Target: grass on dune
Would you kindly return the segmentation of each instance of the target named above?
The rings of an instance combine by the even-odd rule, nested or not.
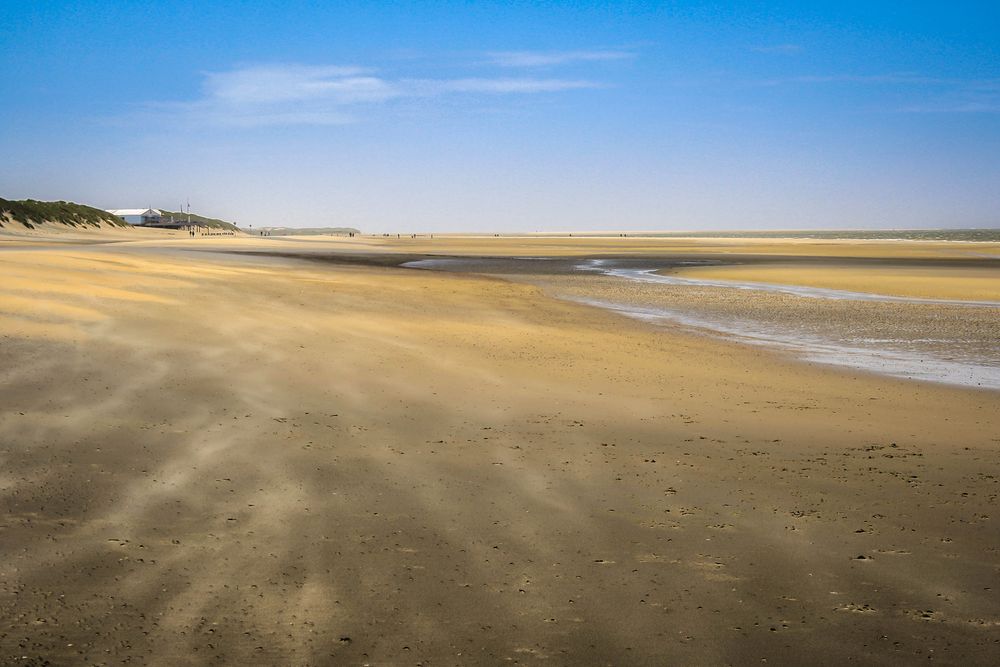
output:
[[[27,228],[34,229],[35,223],[52,222],[77,227],[99,227],[102,223],[126,228],[128,224],[106,211],[85,205],[65,201],[47,202],[29,199],[16,201],[7,200],[0,198],[0,226],[4,226],[2,218],[20,223]]]

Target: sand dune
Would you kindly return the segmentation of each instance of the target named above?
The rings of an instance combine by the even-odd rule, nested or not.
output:
[[[185,664],[494,664],[500,661],[603,664],[831,664],[994,663],[1000,610],[995,588],[1000,559],[995,506],[1000,467],[999,393],[887,378],[804,363],[764,350],[649,324],[548,296],[536,285],[490,277],[200,250],[352,255],[409,254],[579,255],[666,252],[857,256],[965,257],[962,244],[688,243],[639,240],[342,239],[149,240],[106,245],[0,249],[0,657],[5,662]]]

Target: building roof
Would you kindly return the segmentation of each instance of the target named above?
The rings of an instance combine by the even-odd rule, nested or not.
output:
[[[161,211],[154,209],[108,209],[107,212],[117,216],[161,216]]]

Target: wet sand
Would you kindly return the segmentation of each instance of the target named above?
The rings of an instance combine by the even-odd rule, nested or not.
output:
[[[408,268],[492,276],[539,286],[547,295],[605,309],[657,325],[705,333],[744,344],[765,346],[804,360],[907,378],[1000,390],[1000,300],[945,298],[946,293],[964,297],[963,286],[980,287],[1000,272],[1000,261],[978,261],[957,265],[939,260],[893,258],[874,266],[870,260],[832,267],[827,260],[808,262],[799,257],[776,267],[755,257],[730,259],[664,255],[660,257],[577,258],[471,257],[429,258],[403,263]],[[800,276],[797,282],[779,283],[732,279],[741,276],[759,277],[770,274]],[[914,284],[908,280],[914,273],[935,275],[934,285]],[[902,286],[922,288],[919,295],[890,294]],[[995,289],[968,290],[978,296],[997,296]],[[886,280],[862,282],[861,275],[881,276]]]
[[[165,241],[2,251],[0,294],[0,661],[21,664],[121,663],[160,664],[494,664],[501,661],[603,664],[830,664],[995,663],[1000,655],[1000,538],[994,524],[1000,465],[1000,394],[834,369],[675,328],[659,327],[549,296],[544,286],[507,279],[376,266],[379,256],[435,253],[580,254],[551,242],[428,241],[233,241]],[[966,248],[915,246],[900,254],[961,258]],[[277,252],[287,256],[237,255],[187,250]]]

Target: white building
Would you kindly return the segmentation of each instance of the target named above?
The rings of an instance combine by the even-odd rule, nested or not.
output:
[[[106,211],[132,225],[140,225],[153,224],[161,222],[162,216],[161,211],[154,209],[110,209]]]

